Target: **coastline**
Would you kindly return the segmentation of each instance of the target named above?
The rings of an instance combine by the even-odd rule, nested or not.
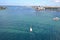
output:
[[[54,6],[32,6],[32,8],[39,11],[42,10],[54,10],[57,11],[55,10],[60,11],[60,7]]]

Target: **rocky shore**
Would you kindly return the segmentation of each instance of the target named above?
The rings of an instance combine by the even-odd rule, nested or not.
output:
[[[3,6],[0,6],[0,10],[3,10],[7,8]]]

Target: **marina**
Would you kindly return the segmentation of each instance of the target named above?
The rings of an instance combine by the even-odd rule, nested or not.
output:
[[[60,0],[0,0],[0,40],[60,40]]]
[[[0,40],[60,40],[60,0],[0,0]]]

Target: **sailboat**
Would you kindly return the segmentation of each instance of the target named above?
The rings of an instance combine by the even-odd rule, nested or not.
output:
[[[32,32],[32,27],[30,27],[30,32]]]

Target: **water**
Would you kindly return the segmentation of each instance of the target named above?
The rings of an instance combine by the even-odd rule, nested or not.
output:
[[[18,6],[7,6],[7,9],[3,10],[0,10],[0,40],[60,40],[60,20],[58,21],[54,21],[53,18],[56,17],[60,17],[60,12],[56,11],[36,11],[30,7]],[[32,32],[30,32],[30,27],[32,27]]]

